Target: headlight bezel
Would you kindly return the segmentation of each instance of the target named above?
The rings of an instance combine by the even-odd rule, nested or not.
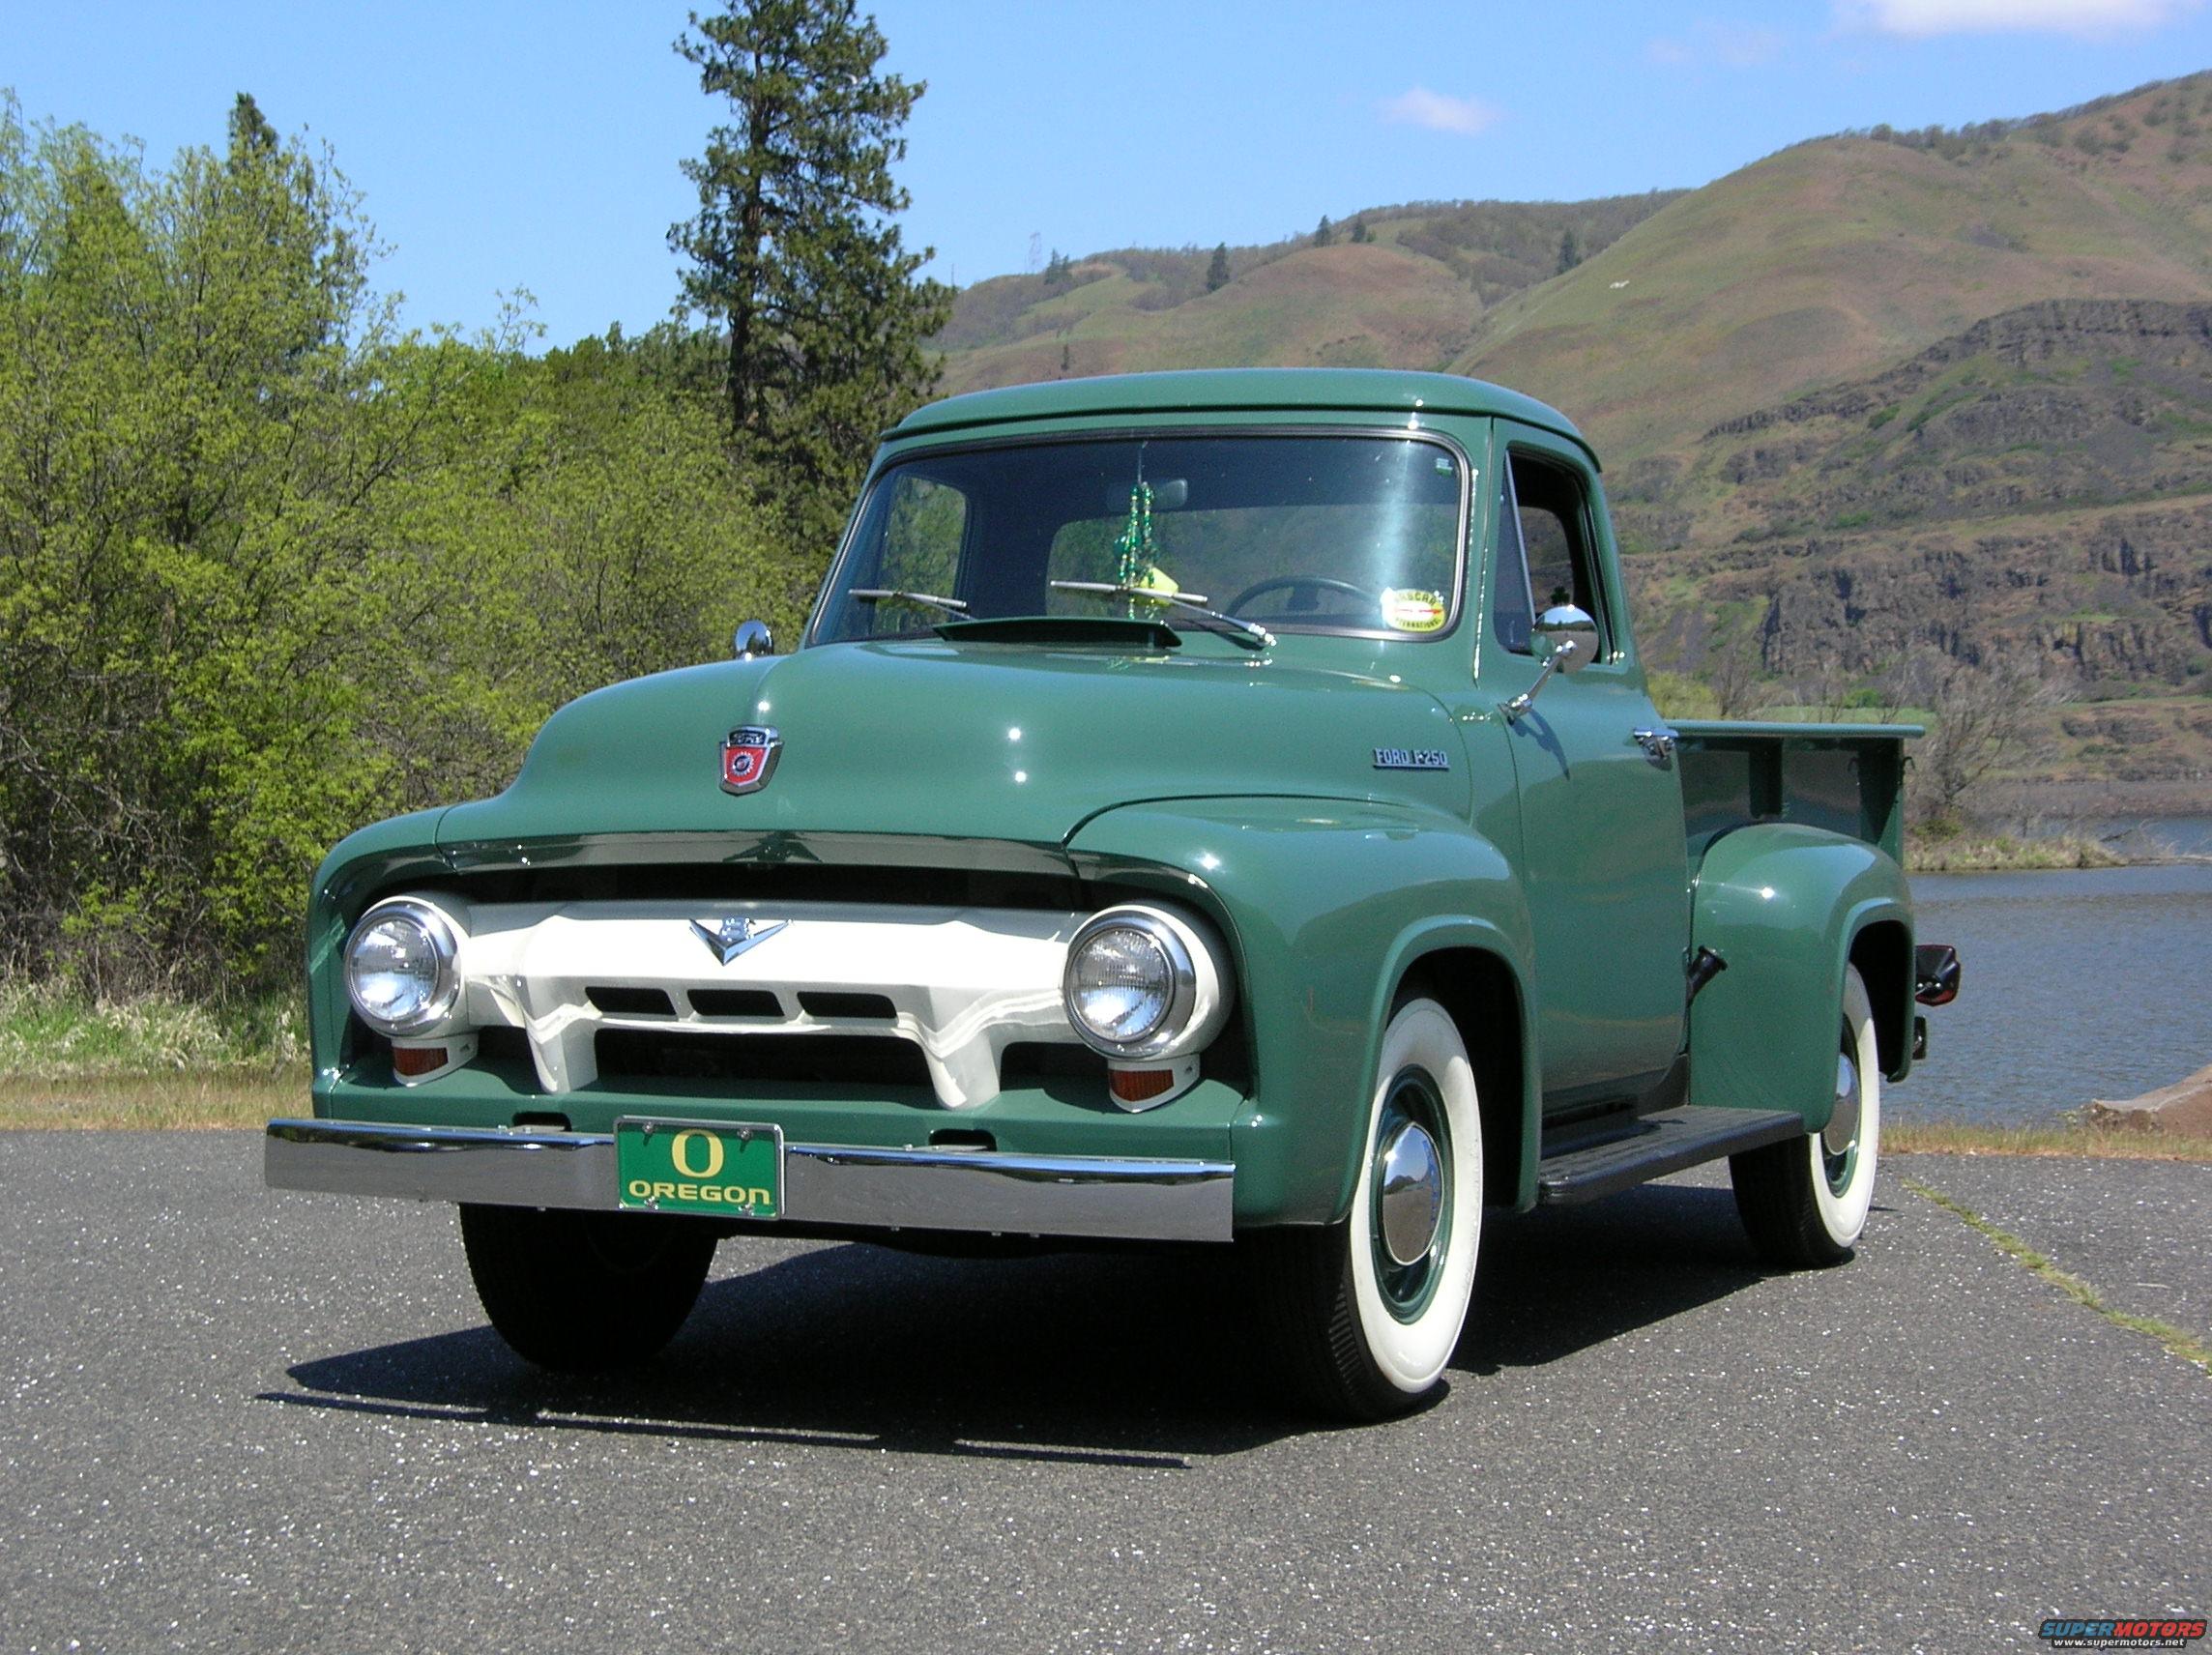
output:
[[[1148,905],[1124,904],[1104,909],[1084,922],[1069,940],[1062,976],[1062,1008],[1073,1031],[1085,1045],[1117,1062],[1141,1061],[1189,1056],[1211,1042],[1227,1019],[1228,976],[1219,950],[1208,931],[1182,915]],[[1125,929],[1143,937],[1166,961],[1169,978],[1163,1014],[1139,1036],[1119,1040],[1092,1028],[1078,1011],[1077,968],[1086,947],[1106,932]]]
[[[434,905],[415,897],[397,897],[381,901],[364,912],[349,933],[341,953],[341,967],[348,1003],[368,1029],[389,1038],[414,1038],[447,1031],[458,1007],[464,984],[458,968],[459,937],[452,919]],[[374,927],[395,920],[411,924],[424,936],[437,966],[432,988],[421,1008],[408,1018],[393,1020],[373,1011],[363,1003],[357,979],[357,948]]]

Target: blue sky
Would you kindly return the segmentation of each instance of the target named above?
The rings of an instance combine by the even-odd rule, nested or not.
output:
[[[1027,268],[1033,233],[1048,251],[1270,241],[1368,205],[1416,199],[1570,198],[1705,183],[1798,138],[1853,127],[1945,125],[2052,108],[2212,66],[2212,13],[2201,0],[1790,0],[1662,6],[1561,0],[1546,5],[1216,0],[866,0],[889,41],[888,68],[930,84],[909,128],[907,240],[939,249],[933,273],[965,283]],[[714,111],[671,47],[684,10],[626,0],[389,0],[375,8],[258,0],[57,7],[16,0],[0,13],[0,76],[32,120],[53,118],[141,139],[158,161],[185,143],[218,143],[233,93],[250,90],[278,128],[331,143],[392,250],[378,280],[406,294],[409,322],[488,325],[502,290],[529,288],[552,343],[661,319],[677,290],[665,228],[692,209],[677,161],[698,151]]]

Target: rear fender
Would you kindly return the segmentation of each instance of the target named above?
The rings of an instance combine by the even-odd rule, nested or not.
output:
[[[1232,1128],[1237,1224],[1327,1223],[1348,1211],[1370,1087],[1392,997],[1407,972],[1431,953],[1470,947],[1499,957],[1519,984],[1528,982],[1529,930],[1521,889],[1500,851],[1463,823],[1442,814],[1360,801],[1246,798],[1170,801],[1122,807],[1093,818],[1070,840],[1068,853],[1085,879],[1146,887],[1199,907],[1220,925],[1237,955],[1239,1005],[1254,1060],[1254,1095]],[[1522,1151],[1533,1155],[1537,1063],[1525,1044]],[[1522,1028],[1506,1036],[1529,1041],[1526,1008]]]
[[[1900,939],[1908,958],[1912,919],[1906,878],[1897,863],[1877,846],[1827,830],[1788,824],[1761,824],[1734,829],[1712,842],[1697,877],[1692,945],[1715,949],[1728,966],[1700,992],[1690,1008],[1692,1101],[1721,1107],[1795,1110],[1811,1131],[1823,1127],[1832,1109],[1844,976],[1857,947],[1887,957],[1890,939]],[[1869,974],[1885,1053],[1909,1051],[1909,972],[1899,1003]]]

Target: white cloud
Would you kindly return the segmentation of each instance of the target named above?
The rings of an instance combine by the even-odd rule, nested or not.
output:
[[[1382,101],[1379,106],[1383,119],[1391,123],[1411,125],[1433,131],[1471,136],[1482,132],[1500,119],[1500,111],[1480,100],[1453,98],[1416,85],[1402,94]]]
[[[1965,33],[2028,32],[2065,33],[2090,38],[2109,33],[2156,29],[2197,8],[2202,0],[1836,0],[1838,25],[1914,38]]]
[[[1646,51],[1652,62],[1671,67],[1687,67],[1711,62],[1730,69],[1747,69],[1762,65],[1779,58],[1787,43],[1785,37],[1774,29],[1722,22],[1707,18],[1697,20],[1687,38],[1659,38],[1648,42]]]

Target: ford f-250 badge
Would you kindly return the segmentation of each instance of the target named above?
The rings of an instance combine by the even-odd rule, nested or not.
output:
[[[760,727],[741,727],[731,731],[722,743],[720,786],[730,794],[743,794],[759,790],[770,779],[782,744],[777,730]]]

